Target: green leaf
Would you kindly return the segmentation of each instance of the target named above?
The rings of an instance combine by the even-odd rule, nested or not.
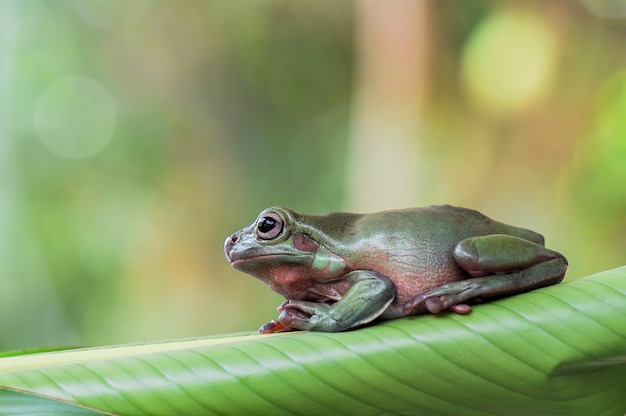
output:
[[[42,348],[37,348],[33,349],[21,350],[6,351],[0,352],[0,358],[15,356],[44,353],[49,352],[63,351],[75,349],[80,348],[78,347],[47,347]]]
[[[240,335],[174,342],[69,351],[0,359],[0,384],[32,391],[126,415],[216,414],[225,415],[353,414],[478,415],[625,415],[626,406],[626,266],[582,279],[477,306],[471,314],[462,316],[449,313],[419,316],[391,321],[349,332],[335,334],[302,332],[271,335]]]
[[[48,397],[19,390],[0,387],[0,415],[15,416],[15,415],[28,416],[87,416],[110,415],[110,413],[106,413],[75,404],[62,401]]]

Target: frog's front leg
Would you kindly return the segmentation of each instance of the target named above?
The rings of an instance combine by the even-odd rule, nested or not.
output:
[[[455,310],[458,305],[462,305],[458,310],[465,313],[470,309],[462,303],[476,297],[487,297],[511,295],[554,284],[562,280],[568,265],[567,261],[563,255],[527,240],[507,235],[490,235],[466,239],[456,245],[453,256],[458,265],[474,277],[464,280],[445,284],[419,295],[406,305],[406,313],[410,314],[425,307],[428,311],[435,313],[448,308]]]
[[[350,288],[341,299],[333,303],[324,303],[296,300],[289,300],[279,307],[281,314],[276,322],[264,325],[260,331],[264,333],[273,332],[272,328],[278,324],[284,331],[286,328],[327,332],[338,332],[353,328],[371,321],[381,315],[395,298],[395,288],[392,282],[385,276],[377,272],[362,270],[349,272],[344,277],[350,284]],[[272,325],[271,329],[266,325]]]

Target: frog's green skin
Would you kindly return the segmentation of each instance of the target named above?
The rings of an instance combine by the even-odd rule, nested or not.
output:
[[[447,308],[465,314],[470,308],[464,303],[475,298],[510,295],[561,282],[567,268],[567,260],[560,253],[544,248],[544,238],[535,232],[494,221],[474,210],[443,205],[366,214],[332,213],[320,216],[302,215],[283,207],[269,208],[261,212],[253,224],[229,236],[225,243],[226,256],[233,267],[259,278],[288,300],[279,307],[280,318],[263,326],[259,332],[266,333],[298,329],[331,332],[344,331],[378,319],[389,319],[426,312],[436,313]]]

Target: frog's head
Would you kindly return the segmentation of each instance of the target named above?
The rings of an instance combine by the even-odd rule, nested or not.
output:
[[[250,274],[265,281],[277,291],[281,291],[276,286],[302,284],[306,281],[332,279],[345,273],[346,264],[343,258],[329,250],[328,245],[330,238],[315,225],[314,217],[300,215],[287,208],[281,207],[272,207],[262,211],[252,225],[235,232],[225,240],[225,254],[232,266],[239,270]]]

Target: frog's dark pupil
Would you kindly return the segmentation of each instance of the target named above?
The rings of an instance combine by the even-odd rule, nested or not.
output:
[[[258,230],[263,233],[266,233],[270,231],[275,228],[277,224],[276,220],[270,217],[265,217],[259,222],[258,226]]]

